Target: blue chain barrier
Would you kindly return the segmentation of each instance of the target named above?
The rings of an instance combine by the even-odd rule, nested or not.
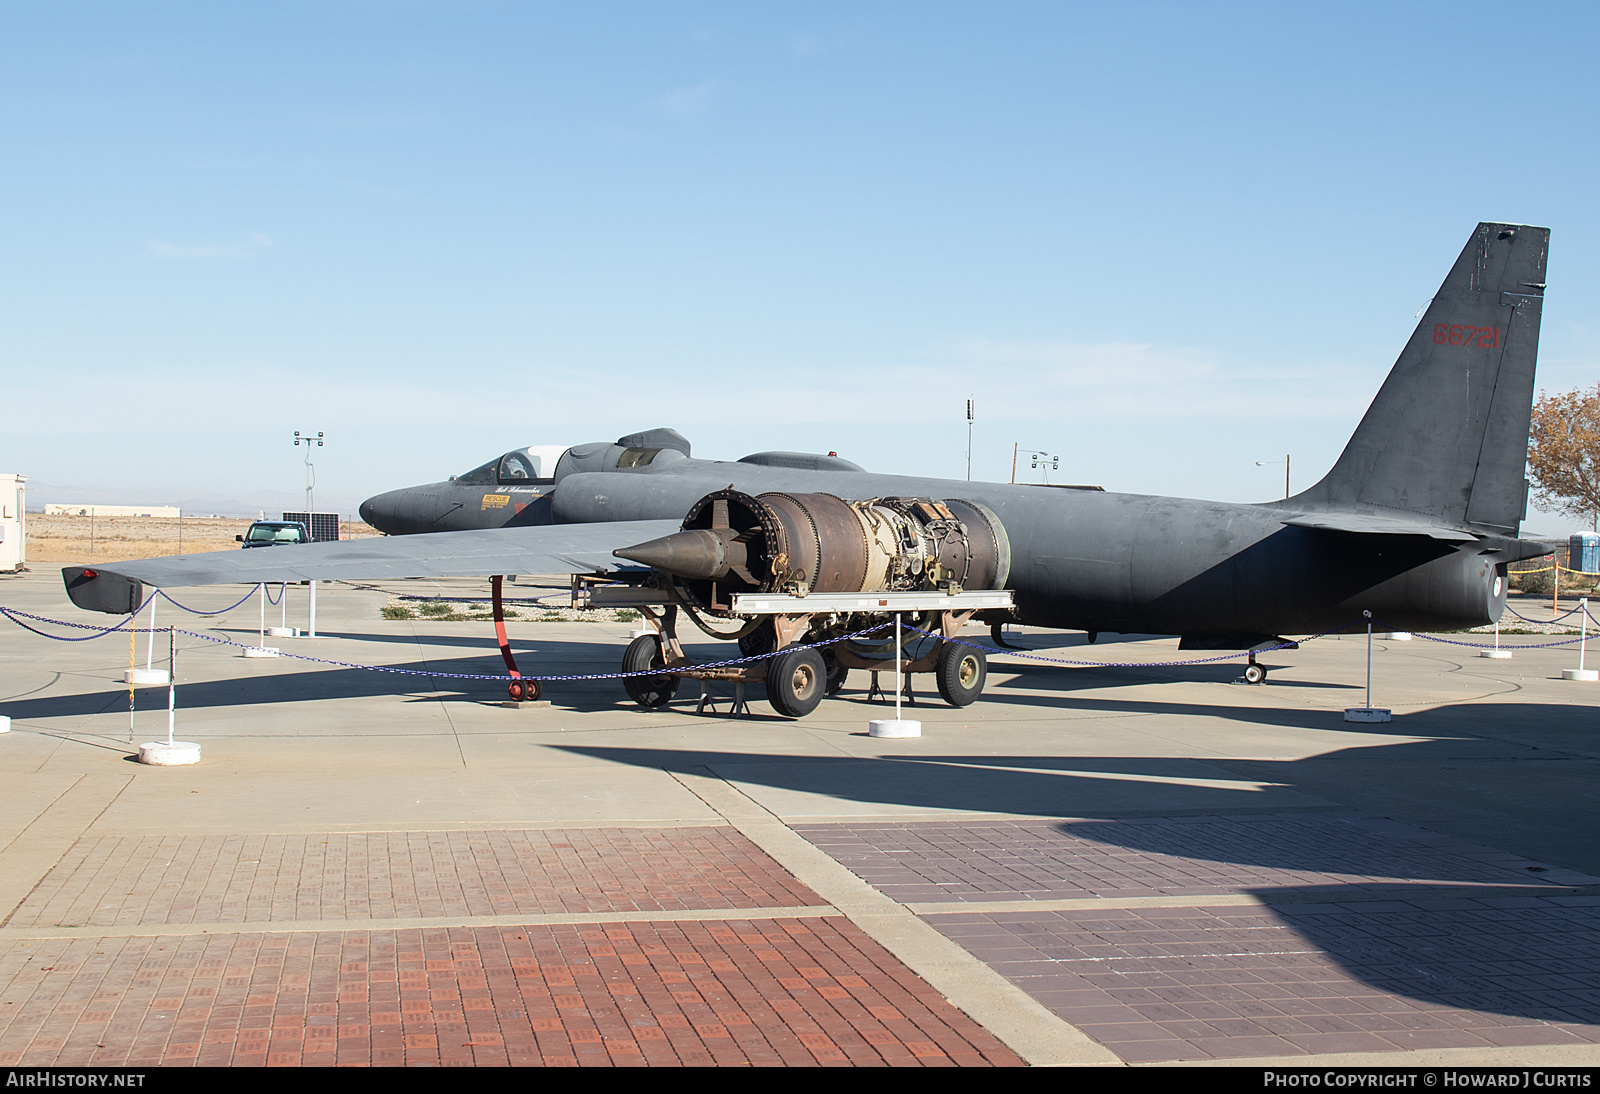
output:
[[[1508,604],[1504,607],[1506,611],[1510,612],[1513,616],[1526,622],[1538,624],[1551,624],[1568,617],[1580,610],[1581,606],[1575,607],[1565,612],[1555,615],[1549,620],[1537,620],[1523,615]]]
[[[280,651],[280,655],[298,660],[346,668],[446,679],[509,681],[515,679],[545,682],[617,679],[633,677],[690,676],[703,671],[756,662],[801,650],[818,648],[857,638],[893,625],[887,622],[840,637],[801,646],[789,646],[777,651],[735,659],[670,668],[656,668],[627,672],[552,676],[524,675],[515,678],[507,674],[462,674],[366,665],[319,658]],[[225,638],[176,628],[176,633],[198,638],[217,644],[246,649],[257,648]]]
[[[0,606],[0,614],[24,629],[52,640],[77,642],[91,640],[118,631],[125,630],[138,613],[131,613],[116,625],[102,629],[52,619],[18,611]],[[23,618],[56,625],[96,631],[96,633],[76,638],[49,634],[23,622]],[[135,632],[148,632],[150,628],[135,628]]]
[[[273,598],[266,582],[259,586],[263,591],[268,603],[275,606],[281,603],[286,591],[287,583],[280,581],[280,592],[276,598]]]
[[[202,616],[223,614],[236,608],[243,604],[256,594],[256,587],[252,586],[249,592],[242,598],[226,608],[205,610],[191,608],[176,601],[163,590],[158,589],[154,595],[158,595],[170,603],[184,611]]]
[[[1580,640],[1580,636],[1567,637],[1559,641],[1544,643],[1520,643],[1514,646],[1497,646],[1492,643],[1477,643],[1448,639],[1417,632],[1417,636],[1431,642],[1477,649],[1487,649],[1500,648],[1520,650],[1550,648],[1577,644]]]
[[[944,638],[945,642],[980,650],[990,655],[1019,657],[1051,663],[1096,668],[1118,668],[1188,666],[1236,660],[1252,653],[1263,653],[1290,648],[1364,624],[1364,619],[1304,638],[1248,651],[1236,651],[1211,657],[1155,662],[1102,662],[1049,657],[1028,652],[994,648],[954,638]],[[938,640],[944,636],[907,624],[901,624],[904,628]]]
[[[699,672],[753,663],[796,651],[819,648],[871,635],[895,624],[886,622],[839,637],[764,654],[669,669],[655,668],[630,672],[563,675],[462,674],[359,664],[280,651],[281,657],[344,668],[446,679],[506,681],[516,679],[551,682],[666,676],[692,676]],[[1049,663],[1091,668],[1179,667],[1233,661],[1253,653],[1266,653],[1293,647],[1364,625],[1361,619],[1302,639],[1248,651],[1234,651],[1211,657],[1151,662],[1105,662],[1053,657],[1022,651],[1000,649],[945,636],[901,621],[900,628],[926,637],[977,650],[991,656],[1010,656]],[[127,629],[145,605],[113,626],[102,628],[44,617],[0,606],[0,614],[27,631],[52,640],[75,642],[87,641]],[[257,648],[231,639],[173,627],[174,632],[216,644],[244,649]],[[95,632],[79,637],[53,635],[28,624],[24,620]],[[1468,642],[1418,633],[1419,637],[1432,642],[1476,649],[1494,648],[1493,644]],[[1557,641],[1536,644],[1518,643],[1515,649],[1537,649],[1570,646],[1582,638],[1569,636]],[[148,633],[169,628],[134,628],[134,633]],[[1374,618],[1373,627],[1394,630]],[[249,599],[253,592],[232,606],[236,607]],[[186,609],[196,614],[220,614]]]

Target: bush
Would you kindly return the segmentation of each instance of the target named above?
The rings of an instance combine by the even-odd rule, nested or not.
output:
[[[407,607],[396,605],[385,605],[382,610],[383,617],[387,619],[398,620],[413,619],[417,618],[416,613]]]
[[[1552,564],[1544,563],[1540,558],[1528,563],[1517,564],[1535,572],[1518,572],[1514,567],[1510,574],[1510,584],[1512,588],[1529,595],[1542,596],[1551,596],[1555,587],[1555,571]]]

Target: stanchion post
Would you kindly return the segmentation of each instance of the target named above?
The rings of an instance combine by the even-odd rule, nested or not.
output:
[[[895,649],[896,671],[895,680],[896,702],[895,717],[897,721],[901,720],[902,712],[901,708],[903,691],[902,667],[903,663],[901,629],[901,614],[895,613]]]
[[[128,618],[129,634],[129,664],[127,676],[128,688],[129,734],[129,743],[132,744],[134,733],[135,692],[136,636],[136,622],[139,614],[136,612]]]
[[[1581,599],[1575,612],[1580,615],[1580,656],[1578,668],[1562,670],[1561,679],[1592,682],[1600,680],[1600,671],[1587,669],[1585,664],[1587,625],[1590,617],[1587,608],[1587,597]]]
[[[267,596],[264,582],[258,584],[259,598],[259,630],[258,645],[254,647],[246,647],[242,652],[242,656],[253,658],[279,657],[280,650],[275,647],[267,647],[265,643],[266,632],[265,619],[265,611]]]
[[[175,704],[176,653],[175,628],[169,626],[168,677],[168,711],[166,742],[152,741],[140,745],[138,758],[141,763],[159,766],[180,766],[198,763],[201,758],[201,747],[198,743],[175,741]]]
[[[1364,610],[1363,615],[1366,620],[1366,655],[1365,706],[1358,708],[1347,708],[1344,713],[1344,720],[1348,722],[1367,723],[1386,723],[1391,721],[1391,711],[1384,708],[1373,708],[1371,700],[1373,618],[1370,610]]]
[[[168,709],[168,725],[167,744],[170,746],[174,744],[175,711],[175,632],[169,625]]]
[[[1372,652],[1372,637],[1373,629],[1371,611],[1364,611],[1367,623],[1366,664],[1365,706],[1371,710],[1371,674]]]
[[[903,626],[901,612],[894,612],[895,700],[895,718],[869,721],[869,736],[879,738],[902,738],[921,737],[921,722],[917,720],[903,720],[902,715],[902,705],[905,687],[904,663],[901,630]]]
[[[1585,663],[1586,636],[1588,619],[1587,606],[1587,597],[1580,599],[1580,659],[1579,668],[1580,672],[1584,670]]]

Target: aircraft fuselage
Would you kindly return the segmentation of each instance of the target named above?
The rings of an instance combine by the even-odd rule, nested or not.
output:
[[[1279,504],[1236,504],[1043,486],[986,483],[845,471],[818,471],[681,457],[640,468],[616,469],[616,448],[589,461],[603,470],[561,470],[553,487],[480,487],[448,482],[382,495],[369,502],[418,531],[436,531],[442,512],[449,528],[681,518],[697,499],[729,486],[751,493],[778,492],[829,493],[852,501],[897,495],[982,501],[999,515],[1011,541],[1013,564],[1008,585],[1015,590],[1018,617],[1029,624],[1092,631],[1177,634],[1237,647],[1277,634],[1307,634],[1349,625],[1369,609],[1383,627],[1414,630],[1460,629],[1493,622],[1504,603],[1504,562],[1475,541],[1463,547],[1424,536],[1372,536],[1284,525],[1294,511]]]

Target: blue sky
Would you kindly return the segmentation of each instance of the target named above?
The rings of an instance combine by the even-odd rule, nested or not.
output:
[[[731,458],[762,448],[834,450],[876,470],[964,475],[966,398],[977,397],[975,475],[1006,479],[1014,441],[1062,456],[1061,478],[1135,492],[1259,501],[1281,492],[1282,467],[1254,463],[1292,453],[1297,488],[1329,467],[1474,223],[1492,218],[1553,228],[1540,380],[1550,391],[1595,384],[1600,356],[1600,218],[1596,212],[1596,15],[1589,5],[897,3],[461,3],[61,4],[1,8],[0,355],[7,409],[0,464],[76,501],[232,499],[242,509],[293,497],[303,478],[294,429],[327,432],[318,460],[319,499],[347,508],[373,492],[462,471],[514,446],[610,438],[655,424],[679,427],[703,455]],[[1532,531],[1561,531],[1571,522],[1539,517]]]

